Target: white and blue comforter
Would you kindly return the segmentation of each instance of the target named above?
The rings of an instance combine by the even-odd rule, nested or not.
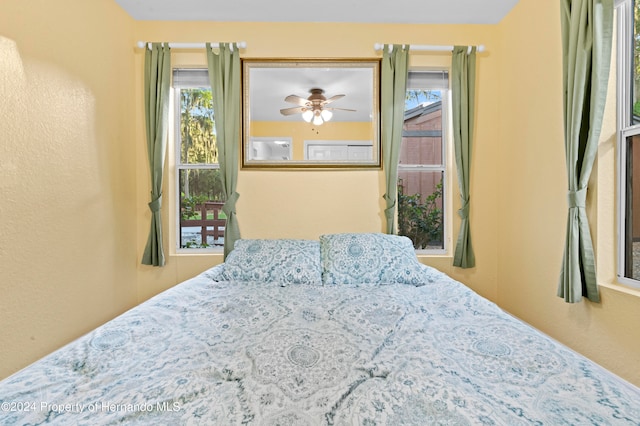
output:
[[[0,424],[112,424],[303,425],[640,425],[640,390],[532,329],[445,275],[431,271],[430,284],[419,286],[404,284],[372,284],[330,286],[298,284],[283,287],[274,283],[212,281],[219,267],[187,281],[146,302],[0,383]]]

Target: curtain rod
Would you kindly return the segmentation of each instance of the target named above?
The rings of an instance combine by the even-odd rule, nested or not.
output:
[[[169,47],[177,49],[204,49],[206,45],[205,43],[175,43],[169,42]],[[137,46],[138,48],[142,48],[149,47],[150,49],[151,44],[150,42],[138,41]],[[242,49],[246,48],[246,42],[237,42],[238,49]],[[220,44],[219,42],[213,43],[212,41],[211,46],[214,48],[218,48]]]
[[[409,49],[415,51],[436,51],[449,52],[453,50],[454,46],[452,45],[409,45]],[[374,50],[378,51],[383,49],[384,44],[378,43],[374,43]],[[485,51],[484,45],[477,45],[477,52],[481,52]],[[470,53],[472,46],[469,46],[468,51]]]

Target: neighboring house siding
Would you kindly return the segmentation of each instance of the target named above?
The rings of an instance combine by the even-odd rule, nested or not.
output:
[[[414,164],[439,164],[442,160],[442,102],[437,102],[424,106],[419,106],[406,112],[403,130],[403,143],[400,155],[399,163],[407,165]],[[398,177],[404,188],[406,194],[420,193],[429,194],[433,193],[440,180],[440,176],[434,173],[414,173],[400,170]],[[441,208],[442,199],[439,199],[439,207]],[[417,137],[414,135],[423,135]]]

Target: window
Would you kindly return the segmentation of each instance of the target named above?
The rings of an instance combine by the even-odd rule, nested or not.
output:
[[[448,87],[448,73],[444,71],[410,71],[408,77],[402,142],[398,170],[398,234],[409,237],[413,242],[416,250],[441,251],[445,249],[445,206],[444,199],[446,182],[445,175],[445,151],[446,95]]]
[[[225,218],[221,208],[224,203],[223,189],[218,161],[214,120],[213,102],[207,69],[176,69],[173,73],[173,80],[175,109],[175,159],[177,197],[177,233],[176,240],[178,249],[194,249],[211,248],[223,245]]]
[[[630,0],[616,1],[618,36],[618,130],[618,193],[619,237],[618,276],[622,283],[640,287],[640,4]]]

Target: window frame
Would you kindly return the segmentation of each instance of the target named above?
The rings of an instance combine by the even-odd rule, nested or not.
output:
[[[192,88],[203,89],[211,89],[207,68],[173,68],[172,73],[173,80],[171,88],[173,111],[173,153],[174,157],[173,166],[174,170],[173,177],[173,187],[171,191],[175,200],[173,204],[173,208],[175,217],[173,224],[172,234],[175,239],[175,246],[176,254],[217,254],[223,252],[223,246],[217,246],[193,248],[187,248],[181,247],[180,234],[181,209],[180,180],[180,175],[182,170],[220,170],[220,163],[182,163],[181,148],[182,143],[180,122],[181,118],[181,102],[180,90]],[[175,75],[180,72],[193,72],[194,76],[185,78],[180,81],[175,81]]]
[[[640,124],[633,125],[632,120],[632,99],[631,95],[633,88],[632,79],[634,63],[633,54],[634,13],[632,0],[616,0],[615,4],[617,31],[617,55],[616,59],[617,69],[617,161],[616,191],[617,199],[617,262],[616,273],[618,282],[631,287],[640,288],[640,280],[633,279],[625,276],[626,258],[626,230],[627,222],[626,218],[627,156],[627,141],[630,137],[640,135]]]
[[[443,221],[442,225],[443,229],[443,247],[436,249],[415,249],[416,254],[421,256],[438,255],[446,255],[451,247],[450,234],[451,209],[450,196],[450,180],[451,167],[449,163],[451,144],[449,141],[450,119],[450,70],[443,68],[434,69],[430,68],[411,67],[408,71],[407,91],[412,90],[411,85],[412,75],[416,76],[420,74],[440,75],[443,82],[439,86],[435,84],[431,87],[426,87],[412,88],[415,90],[437,90],[441,92],[441,99],[442,105],[441,110],[442,118],[442,123],[441,148],[442,156],[440,165],[403,164],[398,163],[398,175],[401,171],[410,172],[438,172],[442,173],[442,195]],[[400,213],[396,210],[396,215]]]

